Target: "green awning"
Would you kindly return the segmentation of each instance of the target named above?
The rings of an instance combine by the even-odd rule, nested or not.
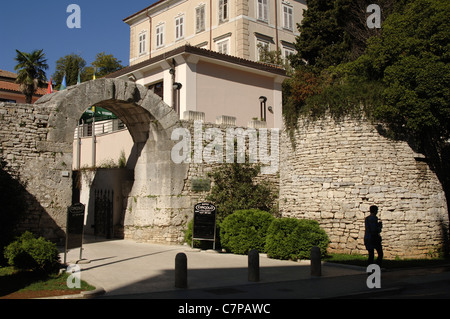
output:
[[[106,109],[99,107],[92,107],[85,111],[81,117],[80,122],[81,124],[82,120],[85,124],[87,123],[91,123],[93,122],[94,114],[95,112],[95,120],[96,122],[101,121],[113,119],[117,119],[117,116],[110,111]]]

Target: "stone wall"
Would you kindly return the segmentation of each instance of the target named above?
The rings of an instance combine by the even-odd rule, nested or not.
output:
[[[207,174],[218,164],[198,163],[194,162],[177,164],[171,160],[171,151],[178,142],[170,140],[173,129],[186,127],[194,138],[194,126],[192,122],[180,122],[170,108],[142,87],[116,80],[96,80],[70,88],[66,91],[46,96],[39,103],[32,105],[0,103],[0,152],[2,169],[21,182],[28,206],[28,213],[21,225],[22,229],[29,229],[51,239],[62,239],[64,235],[67,207],[72,203],[72,154],[73,134],[77,120],[88,105],[100,105],[109,108],[126,121],[135,142],[127,167],[134,172],[133,180],[127,180],[123,189],[124,209],[118,226],[125,238],[152,242],[181,243],[187,223],[192,217],[194,204],[205,199],[209,191],[201,189],[204,182],[208,185]],[[445,198],[441,185],[421,154],[416,153],[404,142],[392,141],[379,134],[375,126],[364,120],[344,119],[338,122],[328,118],[313,122],[300,121],[295,137],[295,150],[286,132],[281,133],[279,148],[280,154],[279,172],[260,177],[274,182],[279,188],[279,205],[281,216],[318,220],[331,239],[330,252],[365,253],[363,242],[365,217],[371,204],[377,204],[381,210],[379,216],[383,223],[383,241],[387,257],[420,257],[437,254],[448,236],[448,216]],[[225,135],[229,126],[204,123],[203,130],[214,127]],[[202,147],[206,147],[212,140],[203,139]]]
[[[228,129],[248,131],[248,128],[240,128],[233,125],[206,123],[201,123],[201,131],[196,133],[194,121],[181,121],[181,126],[188,131],[191,137],[191,143],[190,162],[186,164],[188,170],[180,170],[177,174],[176,178],[181,184],[169,194],[161,194],[158,185],[165,180],[149,180],[149,185],[143,185],[139,187],[133,186],[134,191],[128,195],[123,218],[124,222],[124,238],[140,241],[173,244],[184,243],[184,234],[188,223],[193,217],[193,209],[195,204],[206,200],[214,181],[207,176],[216,168],[220,167],[221,163],[213,163],[207,155],[216,156],[215,151],[204,151],[213,142],[214,138],[208,138],[206,133],[208,129],[214,129],[217,134],[222,136],[223,155],[222,162],[226,163],[226,138]],[[154,170],[161,169],[161,165],[168,165],[173,171],[179,164],[175,164],[171,158],[165,158],[169,163],[155,165],[158,156],[148,161],[147,170]],[[271,174],[261,174],[257,182],[263,180],[272,182],[275,187],[274,192],[278,192],[278,171]],[[195,158],[196,154],[194,139],[198,137],[201,133],[202,161]],[[246,143],[245,147],[248,155],[248,138],[245,138]],[[269,133],[268,141],[270,154],[271,137]],[[170,145],[169,140],[162,144]],[[235,156],[238,145],[235,145]],[[140,174],[136,170],[135,175]],[[178,143],[181,139],[174,142]]]
[[[71,205],[71,167],[72,159],[71,154],[67,154],[64,146],[57,143],[50,144],[44,143],[47,139],[49,114],[51,110],[45,107],[34,105],[0,103],[0,156],[4,166],[3,169],[16,179],[20,181],[23,187],[23,193],[26,199],[27,213],[20,227],[23,230],[27,229],[53,240],[57,240],[64,236],[63,228],[65,227],[67,206]]]
[[[436,254],[443,246],[444,238],[448,238],[448,217],[444,192],[436,176],[429,168],[421,154],[416,153],[404,142],[389,140],[378,133],[375,126],[363,119],[357,120],[347,118],[337,121],[328,117],[315,122],[299,120],[299,128],[295,135],[295,150],[285,133],[282,139],[280,179],[280,212],[286,217],[317,219],[328,234],[331,242],[329,251],[347,253],[366,253],[363,242],[364,232],[364,218],[369,215],[369,206],[375,203],[379,208],[378,216],[383,223],[382,237],[386,257],[422,257]]]

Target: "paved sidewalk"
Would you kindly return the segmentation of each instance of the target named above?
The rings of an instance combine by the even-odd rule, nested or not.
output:
[[[390,272],[382,273],[382,289],[369,289],[366,284],[367,276],[365,268],[326,263],[322,264],[322,277],[311,277],[309,261],[296,262],[271,259],[260,255],[260,282],[252,283],[248,281],[248,256],[193,250],[186,246],[170,246],[142,243],[126,240],[116,240],[114,241],[93,242],[84,244],[82,256],[89,263],[79,263],[81,270],[81,278],[105,292],[95,298],[145,299],[219,299],[223,298],[236,299],[285,299],[359,297],[376,293],[394,293],[410,280],[424,280],[424,277],[409,275],[402,271],[403,277]],[[175,258],[178,253],[185,253],[188,261],[188,289],[179,289],[174,287],[175,277]],[[79,260],[80,249],[73,249],[67,255],[67,263],[73,263]],[[434,280],[450,280],[450,272],[436,272]]]

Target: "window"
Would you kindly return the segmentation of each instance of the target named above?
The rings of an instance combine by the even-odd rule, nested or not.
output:
[[[164,24],[162,24],[156,27],[156,47],[158,48],[163,46],[164,44]]]
[[[0,102],[12,103],[16,103],[16,100],[7,99],[1,98],[0,97]]]
[[[260,20],[268,22],[268,0],[258,0],[257,3],[257,19]]]
[[[262,61],[264,62],[267,57],[268,56],[266,56],[269,51],[269,44],[268,42],[257,39],[256,41],[256,45],[257,61]]]
[[[217,51],[220,53],[225,54],[229,54],[229,39],[227,39],[216,43],[217,47]]]
[[[229,1],[227,0],[219,0],[219,23],[222,23],[228,20],[229,16]]]
[[[284,5],[283,3],[283,28],[290,30],[293,30],[293,8],[287,5]]]
[[[195,9],[196,11],[196,34],[205,30],[205,5],[201,5]]]
[[[164,82],[162,81],[151,85],[148,87],[150,91],[151,91],[163,99],[164,97]]]
[[[290,63],[289,56],[290,58],[290,56],[295,54],[295,50],[289,47],[283,47],[283,56],[286,62]]]
[[[179,40],[183,38],[184,36],[184,16],[180,16],[175,19],[175,34],[176,40]]]
[[[142,31],[139,35],[139,55],[145,54],[147,50],[147,31]]]

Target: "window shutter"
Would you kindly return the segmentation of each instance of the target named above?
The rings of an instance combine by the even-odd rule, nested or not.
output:
[[[268,5],[267,0],[263,0],[264,4],[263,2],[264,17],[263,15],[264,20],[266,20],[267,22],[268,18]]]
[[[223,14],[224,0],[219,0],[219,20],[220,22],[223,21]]]

